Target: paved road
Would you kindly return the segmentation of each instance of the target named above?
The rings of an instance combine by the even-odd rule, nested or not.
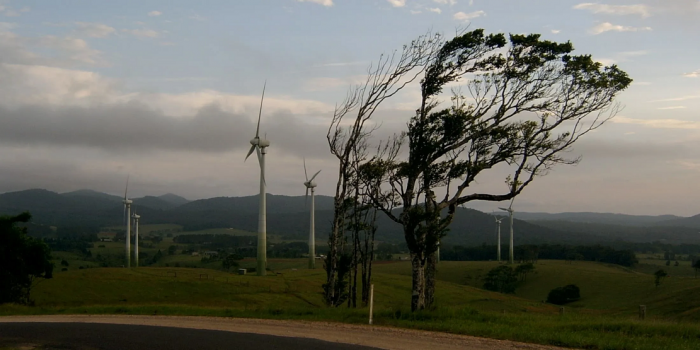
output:
[[[29,322],[25,323],[0,323],[0,348],[24,345],[23,349],[37,347],[44,349],[76,349],[83,350],[102,349],[106,350],[127,349],[133,350],[148,349],[216,349],[258,350],[268,349],[285,350],[299,349],[310,350],[326,350],[330,349],[347,350],[368,350],[377,348],[328,342],[316,339],[283,337],[270,335],[196,329],[135,325],[84,323],[56,323]]]
[[[3,349],[2,339],[9,336],[18,339],[37,339],[37,333],[48,339],[62,340],[67,343],[76,336],[85,339],[82,347],[74,346],[68,349],[164,349],[203,349],[214,348],[263,350],[268,349],[369,349],[408,350],[501,350],[505,349],[532,350],[566,350],[556,347],[436,332],[430,332],[388,327],[326,322],[185,316],[109,315],[55,315],[21,316],[0,316],[0,349]],[[44,324],[39,329],[26,324]],[[106,331],[99,325],[104,325],[111,331]],[[152,343],[162,343],[156,347]],[[22,333],[25,337],[19,338]],[[59,327],[72,327],[67,329]],[[28,350],[33,348],[23,347]]]

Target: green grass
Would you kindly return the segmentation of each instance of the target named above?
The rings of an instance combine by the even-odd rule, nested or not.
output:
[[[439,331],[570,347],[593,349],[696,349],[700,339],[700,326],[693,322],[700,318],[700,303],[695,297],[700,289],[700,279],[670,277],[658,288],[654,288],[652,276],[634,270],[603,264],[585,262],[541,261],[536,265],[537,273],[529,276],[514,296],[490,292],[475,287],[481,284],[479,278],[498,263],[490,262],[441,262],[439,266],[436,301],[437,310],[414,313],[409,312],[410,290],[410,266],[407,262],[379,263],[375,264],[375,324]],[[263,277],[250,275],[240,276],[210,269],[170,268],[99,268],[67,271],[39,283],[31,294],[37,303],[32,307],[9,305],[0,306],[0,315],[27,314],[102,314],[187,315],[289,319],[367,323],[367,309],[329,308],[323,305],[320,289],[326,275],[322,269],[306,270],[306,259],[270,259],[269,266],[278,273]],[[551,288],[574,282],[581,287],[582,300],[567,307],[565,315],[558,315],[559,307],[540,302]],[[643,321],[635,319],[638,304],[648,305],[648,318]],[[250,259],[242,261],[242,265],[256,263]]]

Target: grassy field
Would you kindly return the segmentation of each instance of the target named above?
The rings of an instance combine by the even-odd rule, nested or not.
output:
[[[160,250],[165,256],[152,266],[165,267],[211,268],[216,269],[220,268],[222,262],[202,262],[202,256],[193,256],[189,254],[183,254],[182,250],[190,247],[185,244],[178,244],[173,241],[175,236],[186,234],[222,234],[238,236],[256,236],[256,233],[241,230],[224,228],[193,231],[182,231],[181,225],[164,224],[162,225],[142,225],[139,229],[141,241],[139,247],[141,265],[149,264],[148,260]],[[58,251],[53,253],[53,261],[57,267],[56,272],[61,273],[64,268],[68,271],[84,268],[100,267],[103,261],[109,266],[124,266],[124,242],[94,242],[90,251],[93,258],[100,256],[102,260],[88,259],[76,253]],[[275,269],[298,268],[305,267],[307,263],[293,263],[286,262],[278,264],[273,264],[269,267]],[[280,235],[268,235],[268,242],[272,244],[291,241],[282,239]],[[248,268],[255,267],[255,262],[248,259],[241,262],[241,267]],[[178,248],[176,254],[171,255],[167,253],[169,247],[174,245]],[[106,232],[124,229],[120,226],[102,228]],[[147,239],[148,236],[159,236],[163,241],[155,242]],[[60,265],[61,261],[66,261],[68,266]]]
[[[696,349],[700,338],[700,302],[695,298],[700,290],[700,279],[673,276],[656,288],[650,275],[638,271],[610,265],[586,262],[540,261],[536,266],[536,271],[519,287],[515,296],[480,290],[481,278],[496,262],[440,262],[436,300],[437,310],[415,313],[409,312],[410,290],[410,265],[406,262],[378,263],[375,267],[375,324],[415,328],[588,349]],[[211,269],[193,268],[151,267],[127,270],[122,268],[88,268],[57,273],[53,279],[39,282],[32,293],[37,305],[30,307],[7,305],[0,306],[0,315],[57,313],[62,314],[89,313],[191,315],[319,320],[359,323],[367,323],[367,309],[329,308],[322,305],[321,286],[326,277],[322,269],[306,270],[306,259],[271,259],[269,265],[276,272],[266,277],[236,275]],[[542,303],[549,289],[574,282],[581,287],[582,300],[567,306],[565,315],[559,315],[559,307]],[[638,304],[647,305],[649,314],[645,321],[637,320],[636,315]],[[254,265],[255,260],[243,260],[242,265]]]

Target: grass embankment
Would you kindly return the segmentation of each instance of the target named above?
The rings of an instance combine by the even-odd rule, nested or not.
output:
[[[637,268],[632,269],[617,265],[588,262],[569,262],[553,260],[541,260],[536,265],[535,273],[528,275],[525,282],[516,289],[516,296],[532,300],[545,301],[550,290],[569,284],[574,284],[580,287],[582,297],[580,301],[569,304],[566,308],[577,308],[579,312],[594,313],[604,313],[608,315],[633,316],[638,314],[638,305],[646,305],[650,315],[667,319],[700,321],[700,299],[696,298],[700,291],[700,278],[686,277],[692,275],[693,269],[688,265],[665,270],[671,275],[664,279],[659,287],[655,287],[653,275],[641,272]],[[446,261],[440,263],[438,278],[445,281],[480,288],[483,284],[483,278],[491,268],[498,266],[498,262],[454,262]],[[377,271],[410,276],[410,266],[406,264],[377,265]]]
[[[592,263],[575,263],[570,265],[563,262],[541,261],[537,266],[538,273],[530,275],[515,297],[485,291],[465,284],[477,285],[476,276],[484,274],[497,263],[479,262],[441,262],[440,268],[435,311],[414,313],[409,312],[410,287],[409,266],[406,262],[375,265],[375,324],[441,331],[495,338],[589,349],[696,349],[700,341],[700,325],[669,319],[667,305],[676,304],[674,308],[697,308],[690,315],[696,317],[698,301],[692,299],[700,289],[700,280],[671,278],[655,289],[652,276],[620,268]],[[134,314],[187,315],[296,319],[367,323],[367,309],[328,308],[322,305],[320,290],[326,275],[323,270],[282,270],[280,274],[266,277],[242,276],[206,269],[156,268],[124,269],[100,268],[64,272],[38,284],[33,293],[36,303],[35,307],[0,306],[0,315],[23,314]],[[564,316],[558,315],[558,307],[541,303],[550,285],[557,286],[576,282],[581,288],[583,299],[567,309]],[[650,317],[642,322],[633,316],[639,303],[647,303]],[[279,262],[271,259],[270,264],[305,264],[304,259]],[[621,309],[609,311],[607,305],[618,305]],[[684,293],[691,294],[685,299],[677,299]],[[636,288],[645,290],[632,293]]]

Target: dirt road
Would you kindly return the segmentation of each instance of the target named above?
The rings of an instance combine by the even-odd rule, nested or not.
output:
[[[508,349],[562,349],[555,347],[442,333],[384,327],[342,324],[338,323],[271,320],[180,316],[93,315],[48,315],[44,316],[14,316],[0,317],[0,323],[38,322],[51,323],[89,323],[156,326],[195,329],[212,330],[280,336],[287,337],[316,339],[329,342],[359,345],[384,349],[411,350],[449,350],[466,349],[485,350]]]

